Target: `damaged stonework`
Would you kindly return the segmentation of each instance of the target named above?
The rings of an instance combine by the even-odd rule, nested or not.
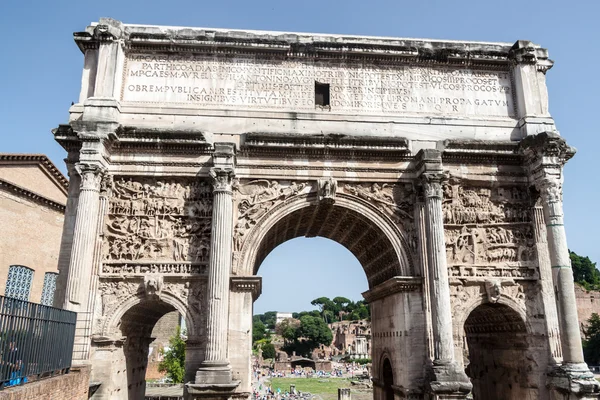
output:
[[[546,49],[527,41],[493,43],[133,25],[103,18],[74,37],[85,58],[80,99],[70,109],[70,120],[54,131],[55,139],[66,149],[70,182],[57,289],[57,304],[78,313],[74,365],[91,364],[91,381],[102,382],[93,399],[144,399],[144,375],[153,325],[165,314],[177,310],[186,320],[185,398],[190,399],[250,399],[251,391],[252,306],[261,291],[260,264],[276,246],[296,237],[325,237],[340,243],[355,255],[365,272],[370,289],[363,294],[371,306],[374,399],[585,399],[598,398],[598,386],[583,361],[562,208],[562,168],[575,151],[559,136],[548,108],[546,76],[552,65]]]

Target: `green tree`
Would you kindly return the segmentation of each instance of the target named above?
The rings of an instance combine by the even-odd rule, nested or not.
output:
[[[325,322],[321,319],[307,315],[300,318],[300,327],[298,330],[299,337],[304,338],[305,342],[309,349],[309,353],[320,345],[322,344],[328,346],[332,343],[333,336],[331,331]]]
[[[275,346],[271,343],[266,343],[261,347],[263,360],[264,359],[274,359],[276,355]]]
[[[588,290],[596,290],[600,289],[600,272],[596,267],[596,263],[593,263],[588,257],[578,256],[575,252],[569,251],[575,282],[579,284]]]
[[[318,306],[320,310],[321,314],[323,318],[326,322],[334,322],[332,315],[335,317],[337,308],[336,304],[327,297],[321,297],[311,301],[311,305]],[[330,313],[326,313],[327,310]]]
[[[600,363],[600,317],[597,313],[593,313],[591,317],[587,320],[587,325],[584,330],[584,338],[583,342],[584,356],[586,363],[593,365]]]
[[[185,365],[185,352],[186,344],[182,337],[182,333],[180,327],[177,327],[176,334],[169,339],[169,346],[167,350],[162,349],[161,352],[164,356],[163,360],[159,364],[158,372],[166,372],[168,379],[174,383],[184,383]]]
[[[257,321],[253,321],[253,332],[252,330],[253,343],[266,337],[266,328],[264,324],[264,323],[259,320]]]

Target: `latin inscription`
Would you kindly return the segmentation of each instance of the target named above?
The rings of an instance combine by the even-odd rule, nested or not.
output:
[[[515,114],[509,72],[440,67],[428,67],[382,64],[305,61],[194,55],[134,55],[127,57],[121,101],[128,102],[188,104],[199,108],[253,109],[254,108],[304,112],[325,111],[334,113],[395,114],[472,115],[509,117]],[[314,104],[315,82],[330,84],[330,107],[322,108]]]

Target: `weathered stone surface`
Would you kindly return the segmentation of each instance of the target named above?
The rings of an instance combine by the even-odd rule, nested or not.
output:
[[[465,399],[470,390],[480,399],[529,398],[549,399],[565,393],[574,398],[593,398],[597,385],[589,379],[573,334],[575,304],[563,230],[547,224],[563,222],[560,193],[546,182],[561,183],[563,165],[572,153],[556,132],[548,110],[545,75],[552,65],[546,50],[525,40],[510,44],[357,37],[127,25],[105,18],[74,37],[86,56],[80,100],[70,110],[70,121],[55,131],[55,138],[68,150],[71,165],[95,167],[75,169],[82,183],[70,194],[64,240],[73,250],[63,258],[66,273],[83,281],[78,293],[72,278],[65,300],[80,306],[81,345],[88,344],[93,379],[104,381],[94,398],[141,398],[151,328],[164,314],[177,310],[185,317],[189,335],[186,353],[186,390],[188,398],[249,398],[252,304],[262,289],[257,275],[262,260],[278,245],[297,236],[325,236],[347,247],[363,265],[370,289],[364,295],[371,303],[374,398]],[[101,170],[99,182],[88,173]]]

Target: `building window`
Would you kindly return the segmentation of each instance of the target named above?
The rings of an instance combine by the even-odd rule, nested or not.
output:
[[[18,265],[14,265],[9,267],[8,277],[5,292],[5,296],[8,297],[28,301],[29,299],[30,292],[34,270],[27,267]]]
[[[53,306],[54,295],[56,286],[57,273],[47,272],[44,277],[44,283],[40,303],[43,305]]]

